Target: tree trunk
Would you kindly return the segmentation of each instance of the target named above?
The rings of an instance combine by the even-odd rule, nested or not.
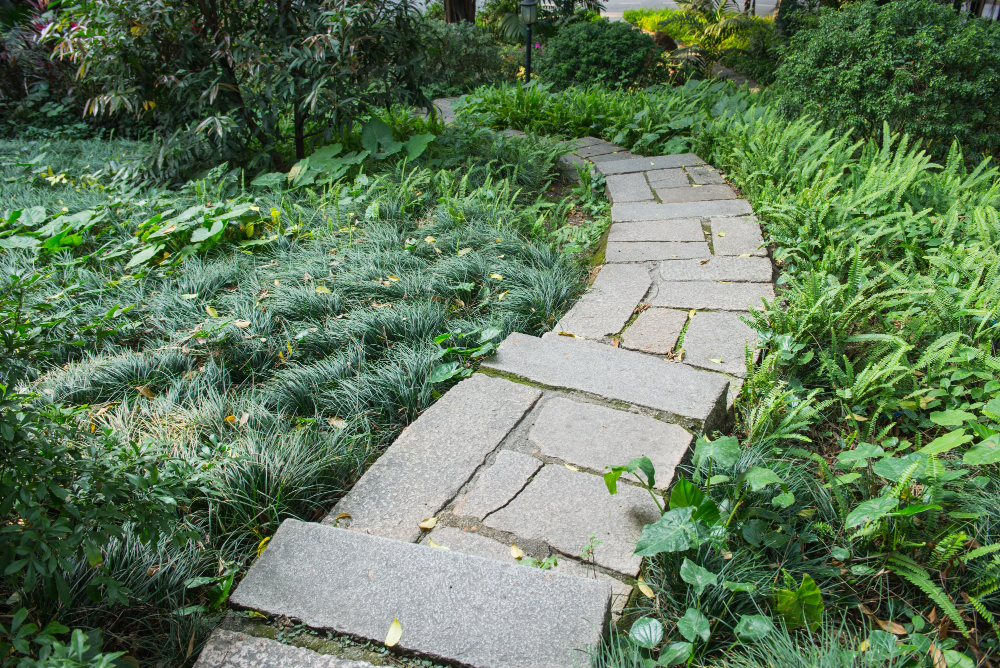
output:
[[[445,18],[446,22],[453,23],[464,21],[474,23],[476,11],[476,0],[444,0]]]

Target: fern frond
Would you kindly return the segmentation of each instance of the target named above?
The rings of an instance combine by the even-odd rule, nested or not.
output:
[[[886,566],[897,575],[918,588],[934,602],[948,617],[965,638],[969,637],[968,629],[958,610],[947,594],[928,578],[925,570],[917,564],[908,558],[904,558],[900,555],[894,555],[888,559]]]
[[[982,546],[971,551],[962,557],[962,561],[966,563],[995,552],[1000,551],[1000,543],[992,543],[985,546]]]
[[[990,625],[994,630],[998,637],[1000,637],[1000,626],[998,626],[993,615],[981,602],[978,598],[970,596],[969,601],[973,607]]]

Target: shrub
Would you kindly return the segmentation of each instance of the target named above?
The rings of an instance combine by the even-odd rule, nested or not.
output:
[[[599,21],[594,23],[579,22],[566,27],[550,40],[538,64],[539,76],[557,87],[584,86],[596,83],[625,88],[644,87],[667,78],[668,74],[660,52],[652,37],[624,22]]]
[[[426,71],[429,84],[424,88],[429,98],[433,98],[464,93],[481,85],[493,83],[504,78],[512,78],[513,72],[505,72],[505,62],[501,55],[500,47],[491,37],[486,28],[465,22],[451,24],[431,19],[425,23],[425,45],[427,49]]]
[[[783,90],[789,112],[805,111],[833,125],[855,127],[867,136],[880,137],[884,122],[895,132],[901,131],[930,140],[934,154],[941,157],[954,139],[976,152],[995,154],[1000,142],[1000,25],[956,14],[952,9],[929,0],[903,0],[879,6],[870,0],[838,12],[823,13],[818,29],[801,31],[792,38],[777,80]]]

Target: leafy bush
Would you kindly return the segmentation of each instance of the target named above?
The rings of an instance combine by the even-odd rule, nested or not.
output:
[[[538,63],[538,77],[558,88],[573,86],[587,86],[598,83],[614,88],[620,87],[627,89],[646,86],[668,79],[668,73],[660,52],[652,38],[626,23],[602,20],[594,23],[576,22],[563,29],[549,41]]]
[[[510,70],[501,54],[500,47],[485,28],[465,22],[448,24],[443,21],[428,19],[425,24],[425,44],[427,51],[425,64],[428,83],[424,90],[429,98],[459,95],[485,84],[491,84],[504,79],[513,79],[515,73]]]
[[[904,132],[931,142],[932,153],[944,158],[952,141],[957,139],[968,150],[982,154],[995,154],[1000,146],[1000,24],[959,15],[948,6],[928,0],[904,0],[882,4],[871,1],[851,5],[840,12],[824,12],[817,29],[798,32],[790,42],[785,62],[778,71],[777,84],[784,89],[789,110],[805,112],[839,128],[855,127],[864,135],[879,138],[886,122],[891,132]]]

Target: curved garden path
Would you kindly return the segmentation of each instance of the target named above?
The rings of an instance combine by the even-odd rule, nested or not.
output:
[[[624,484],[610,496],[601,477],[605,467],[645,454],[655,463],[659,485],[667,487],[699,434],[726,428],[756,334],[739,317],[773,296],[772,265],[750,206],[729,187],[720,173],[693,154],[640,157],[600,139],[578,139],[563,164],[588,163],[606,176],[612,216],[603,265],[589,289],[553,331],[540,338],[513,332],[474,376],[459,383],[403,432],[320,524],[286,520],[231,597],[233,606],[300,620],[309,626],[383,643],[395,619],[402,625],[398,647],[421,656],[475,667],[548,668],[586,664],[577,650],[597,643],[612,616],[625,605],[641,568],[633,549],[644,525],[658,518],[658,510],[644,490]],[[218,630],[199,659],[198,668],[250,666],[324,666],[346,668],[366,666],[229,630]],[[551,569],[533,568],[517,562],[554,556],[557,562]]]

